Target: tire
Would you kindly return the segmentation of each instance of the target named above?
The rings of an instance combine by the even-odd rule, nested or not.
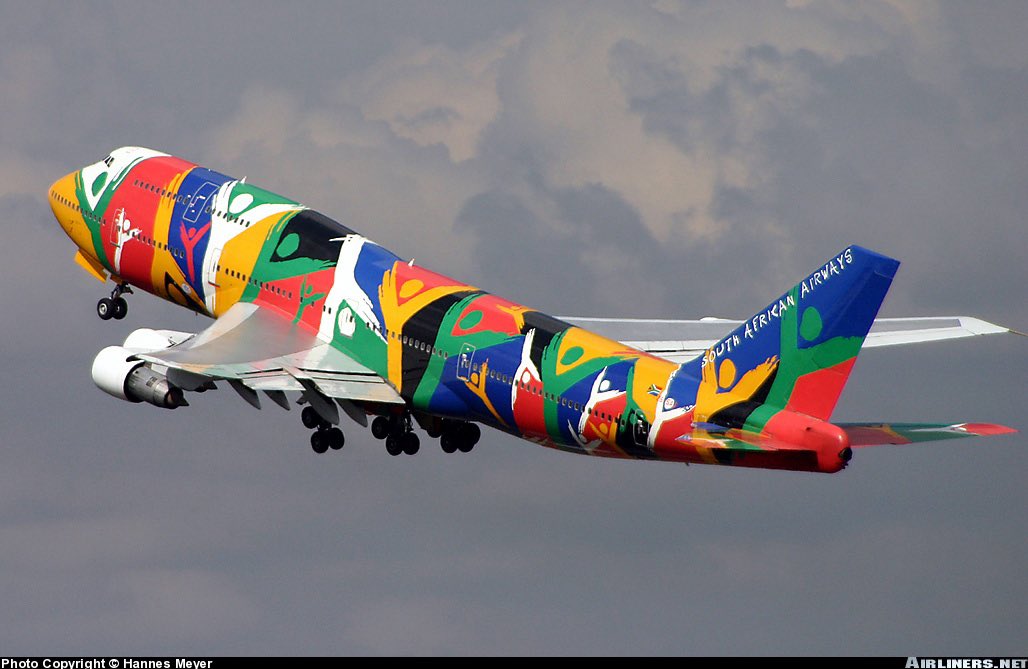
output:
[[[126,317],[128,310],[128,305],[126,300],[121,297],[112,299],[113,307],[113,318],[116,320],[120,320]]]
[[[328,438],[328,445],[333,450],[339,450],[343,448],[345,444],[345,437],[342,431],[337,426],[324,431]]]
[[[310,439],[311,446],[315,453],[324,454],[329,449],[329,440],[327,436],[327,431],[317,431],[312,433]]]
[[[378,416],[372,421],[371,428],[372,434],[375,438],[380,440],[384,439],[389,435],[390,427],[390,421],[384,416]]]
[[[445,453],[450,454],[456,452],[458,445],[456,438],[452,433],[446,432],[440,438],[440,446]]]
[[[101,320],[110,320],[114,315],[115,310],[114,301],[110,298],[103,298],[98,301],[96,309],[97,309],[97,314]]]
[[[415,455],[420,449],[420,440],[417,434],[413,432],[407,432],[401,437],[400,442],[404,453],[408,455]]]
[[[462,441],[467,441],[472,447],[477,444],[481,436],[481,431],[479,427],[476,423],[468,422],[462,427],[461,432]]]
[[[472,451],[475,445],[475,443],[462,439],[458,443],[457,449],[464,453],[468,453]]]
[[[320,416],[312,406],[306,406],[301,413],[301,421],[304,426],[309,429],[315,429],[321,424],[322,420]]]
[[[398,456],[402,451],[401,444],[399,438],[391,435],[385,439],[386,449],[391,456]]]

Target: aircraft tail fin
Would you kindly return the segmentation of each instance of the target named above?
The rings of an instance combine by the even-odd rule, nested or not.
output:
[[[699,358],[686,364],[684,371],[701,380],[694,413],[695,420],[756,432],[767,432],[769,420],[784,410],[826,421],[834,409],[857,356],[900,263],[896,260],[852,245],[823,264],[763,310],[748,319]]]

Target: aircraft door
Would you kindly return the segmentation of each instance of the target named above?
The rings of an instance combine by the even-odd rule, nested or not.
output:
[[[650,429],[650,424],[642,413],[636,410],[632,410],[629,414],[629,422],[632,433],[633,440],[636,445],[643,446],[648,446],[648,440]]]
[[[207,285],[216,288],[219,286],[218,281],[218,272],[220,264],[220,258],[222,254],[222,248],[217,247],[209,250],[209,256],[210,260],[206,278]]]
[[[122,229],[125,220],[124,213],[124,209],[118,209],[112,218],[108,219],[109,230],[108,234],[110,244],[116,248],[120,246]]]
[[[472,368],[475,351],[475,347],[467,343],[463,343],[457,361],[456,374],[457,378],[464,381],[469,381]]]

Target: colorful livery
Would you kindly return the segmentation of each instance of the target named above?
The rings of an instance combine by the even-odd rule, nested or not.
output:
[[[93,362],[94,381],[113,396],[170,408],[186,405],[184,392],[205,390],[222,380],[258,409],[262,395],[289,409],[288,392],[298,392],[314,451],[343,447],[339,410],[373,431],[393,455],[419,450],[415,424],[441,440],[444,451],[469,451],[481,437],[477,422],[545,446],[597,456],[828,472],[845,468],[854,447],[1011,431],[994,425],[845,425],[828,421],[900,263],[861,247],[849,246],[745,322],[706,321],[701,338],[683,335],[685,324],[650,342],[611,338],[488,293],[399,257],[353,230],[290,199],[173,156],[143,148],[126,147],[54,183],[49,195],[55,217],[78,247],[76,261],[96,278],[115,281],[114,293],[97,304],[100,318],[123,318],[128,308],[124,296],[133,286],[217,320],[200,334],[137,329],[122,346],[108,347]],[[983,321],[956,318],[955,336],[1006,331]],[[901,327],[909,342],[943,337],[923,334],[941,328]]]

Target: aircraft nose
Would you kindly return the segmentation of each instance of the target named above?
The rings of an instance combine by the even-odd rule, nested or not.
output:
[[[74,211],[75,193],[75,174],[69,174],[64,176],[50,184],[50,191],[49,195],[50,203],[50,208],[53,212],[53,216],[57,217],[63,227],[68,213]]]
[[[49,190],[49,200],[51,208],[55,217],[63,229],[70,235],[72,227],[77,217],[78,209],[75,198],[75,174],[71,173],[59,179],[52,184]]]

